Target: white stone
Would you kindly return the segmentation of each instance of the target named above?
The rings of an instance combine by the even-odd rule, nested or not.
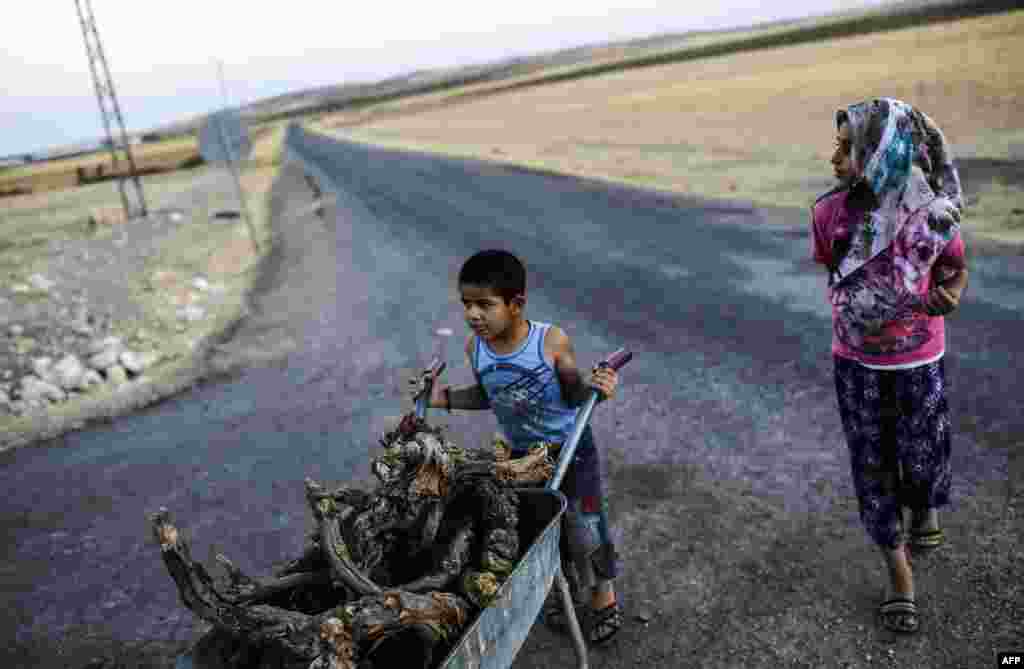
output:
[[[60,388],[37,377],[29,375],[22,378],[21,383],[21,397],[25,400],[30,402],[35,400],[48,399],[54,402],[62,401],[66,399],[66,393]]]
[[[47,292],[55,285],[55,282],[47,278],[43,274],[32,274],[28,279],[29,284],[38,291]]]
[[[192,286],[201,291],[205,291],[209,289],[210,285],[206,279],[202,277],[196,277],[192,282]]]
[[[83,379],[86,369],[82,363],[76,356],[69,354],[60,360],[53,368],[54,373],[60,386],[66,390],[75,390],[81,388]]]
[[[41,379],[49,383],[54,383],[57,378],[52,369],[53,361],[51,357],[40,357],[32,359],[31,368],[35,375]]]
[[[25,331],[23,326],[19,324],[15,324],[8,327],[8,332],[11,337],[21,336]]]
[[[128,381],[127,371],[119,365],[114,365],[106,369],[107,379],[109,383],[116,386],[120,386]]]
[[[177,311],[177,315],[180,320],[184,320],[189,322],[193,322],[201,320],[205,317],[205,312],[202,308],[195,305],[187,305]]]
[[[123,349],[123,342],[121,338],[114,336],[109,336],[102,339],[95,340],[89,344],[88,351],[91,354],[95,354],[103,352],[110,349],[117,349],[118,355]]]
[[[8,394],[5,390],[0,389],[0,405],[5,407],[9,406],[11,400]]]
[[[139,353],[131,351],[124,351],[120,356],[120,363],[126,370],[135,374],[139,374],[153,365],[161,359],[161,354],[155,351],[151,351]]]
[[[103,377],[95,370],[91,369],[87,369],[82,376],[81,387],[84,390],[88,390],[92,388],[103,384]]]
[[[91,368],[98,370],[105,370],[117,364],[121,351],[115,348],[110,348],[94,355],[89,359],[88,363]]]

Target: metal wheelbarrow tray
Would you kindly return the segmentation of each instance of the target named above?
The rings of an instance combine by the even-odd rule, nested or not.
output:
[[[518,490],[520,505],[518,525],[520,544],[529,546],[510,575],[503,583],[490,606],[482,610],[473,622],[464,629],[460,641],[449,653],[440,665],[441,669],[506,669],[511,666],[516,654],[525,640],[542,607],[561,564],[560,552],[561,520],[567,506],[566,497],[559,491],[540,488],[524,488]]]

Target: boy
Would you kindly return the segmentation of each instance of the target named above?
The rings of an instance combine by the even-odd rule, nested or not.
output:
[[[483,250],[467,260],[459,272],[458,283],[466,321],[473,333],[466,338],[465,353],[477,383],[456,388],[435,384],[427,406],[432,408],[464,410],[493,409],[515,457],[522,457],[533,442],[563,443],[571,436],[580,406],[585,402],[591,387],[599,391],[599,402],[614,397],[618,374],[612,369],[595,367],[587,384],[583,382],[569,338],[559,327],[525,319],[526,281],[524,265],[512,254],[502,250]],[[599,644],[610,640],[621,627],[624,618],[611,582],[618,574],[617,556],[609,534],[606,503],[602,490],[599,458],[589,424],[585,429],[561,487],[570,504],[565,517],[566,525],[577,531],[564,534],[582,537],[568,544],[582,586],[592,586],[589,642]],[[544,618],[555,627],[565,621],[557,597],[550,597]]]

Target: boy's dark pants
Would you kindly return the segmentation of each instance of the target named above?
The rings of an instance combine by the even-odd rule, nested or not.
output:
[[[610,588],[612,580],[619,575],[620,563],[610,532],[608,517],[608,505],[603,489],[599,456],[589,424],[583,431],[573,459],[559,489],[567,497],[568,507],[562,524],[561,547],[563,561],[571,561],[576,573],[567,570],[567,575],[576,587],[577,592],[586,587]],[[559,449],[551,455],[557,460]]]

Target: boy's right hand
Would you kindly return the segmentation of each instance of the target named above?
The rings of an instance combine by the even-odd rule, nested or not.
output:
[[[431,373],[429,370],[425,370],[418,374],[415,374],[408,379],[408,398],[414,403],[417,398],[422,392]],[[428,404],[429,407],[441,407],[445,402],[445,386],[441,384],[439,379],[435,378],[433,385],[431,395]]]

